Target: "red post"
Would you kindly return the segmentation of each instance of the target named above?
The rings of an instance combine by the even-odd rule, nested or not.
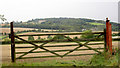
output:
[[[106,46],[107,50],[106,48],[107,52],[109,48],[109,42],[108,44],[109,40],[108,41],[109,37],[108,34],[109,36],[109,30],[108,32],[109,25],[108,27],[109,21],[107,17],[106,19],[106,38],[107,48]]]
[[[107,50],[109,50],[112,55],[112,28],[110,23],[107,17],[106,20],[106,40],[107,46]]]
[[[109,25],[109,50],[112,55],[112,28],[110,23]]]

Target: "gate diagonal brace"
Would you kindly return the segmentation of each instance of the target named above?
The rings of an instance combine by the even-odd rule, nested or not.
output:
[[[90,49],[91,50],[93,50],[99,53],[102,53],[96,50],[98,49],[94,49],[86,45],[91,41],[87,41],[87,42],[83,44],[70,38],[66,36],[62,35],[62,36],[66,38],[70,41],[78,43],[79,46],[72,50],[68,52],[63,55],[62,56],[56,53],[49,50],[45,48],[43,48],[43,44],[44,45],[48,43],[53,41],[57,36],[56,36],[49,41],[44,43],[39,46],[31,42],[25,40],[17,36],[14,36],[17,38],[21,40],[31,44],[35,46],[35,48],[26,53],[25,53],[17,58],[21,58],[29,53],[34,51],[35,50],[39,48],[49,52],[58,56],[62,58],[63,57],[72,52],[83,46],[84,46]],[[98,38],[103,35],[101,34],[98,36],[96,37]],[[95,37],[94,39],[96,39]]]
[[[33,52],[35,50],[39,48],[35,48],[31,50],[30,51],[25,53],[17,58],[18,59],[19,59],[28,54],[29,53]]]
[[[94,49],[86,45],[90,42],[90,40],[83,44],[70,38],[66,36],[62,35],[70,41],[78,43],[79,46],[72,50],[71,50],[63,55],[62,57],[63,57],[72,52],[83,46],[87,47],[88,49],[93,50],[99,53],[102,53],[96,49]],[[100,37],[101,36],[103,35],[101,34],[99,35],[95,38],[92,39],[96,39]]]
[[[90,42],[87,42],[84,44],[77,42],[79,46],[72,50],[71,50],[63,55],[62,57],[63,57],[72,52],[85,45],[89,43]],[[64,36],[66,38],[70,41],[72,41],[74,40],[68,37]]]
[[[54,41],[54,38],[55,40],[57,36],[54,36],[51,40],[47,42],[42,44],[42,45],[38,46],[40,48],[51,53],[56,55],[60,57],[62,57],[62,56],[56,53],[45,48],[43,48],[43,45],[44,45],[50,42]]]
[[[17,38],[21,40],[31,44],[35,46],[35,48],[26,53],[25,53],[17,58],[19,59],[31,52],[32,52],[37,49],[39,48],[49,52],[56,55],[61,57],[62,56],[58,54],[47,49],[43,48],[43,44],[44,45],[54,40],[56,37],[52,38],[51,40],[47,42],[42,44],[39,46],[31,42],[25,40],[17,36],[14,36]]]

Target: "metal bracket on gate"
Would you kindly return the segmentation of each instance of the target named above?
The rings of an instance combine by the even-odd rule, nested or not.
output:
[[[11,34],[9,34],[9,38],[11,38]]]

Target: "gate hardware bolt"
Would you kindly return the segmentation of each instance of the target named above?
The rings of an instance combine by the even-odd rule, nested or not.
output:
[[[11,34],[9,34],[9,38],[11,38]]]

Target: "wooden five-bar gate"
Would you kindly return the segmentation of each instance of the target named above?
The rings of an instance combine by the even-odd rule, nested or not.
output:
[[[112,32],[111,25],[108,19],[106,21],[106,30],[105,28],[103,32],[94,32],[91,34],[97,34],[97,36],[91,39],[87,39],[85,43],[84,44],[79,41],[81,40],[76,40],[71,38],[65,35],[80,35],[84,34],[89,35],[89,33],[85,34],[87,33],[81,33],[83,32],[79,33],[62,33],[46,34],[40,34],[24,35],[15,35],[14,33],[13,26],[13,22],[10,23],[11,29],[11,34],[9,36],[11,39],[11,56],[12,62],[15,62],[16,59],[21,59],[34,58],[38,58],[53,57],[58,57],[73,56],[88,55],[92,55],[90,54],[82,54],[68,55],[69,54],[73,52],[74,51],[88,50],[92,50],[98,53],[99,54],[102,52],[97,49],[105,49],[103,50],[108,51],[112,53],[112,34],[111,36]],[[53,38],[49,40],[45,40],[41,41],[42,40],[36,41],[28,41],[20,37],[27,36],[49,36],[47,35],[51,35],[55,36]],[[56,41],[61,41],[74,42],[78,44],[76,45],[65,45],[49,46],[44,46],[44,45],[49,43],[52,42],[58,42]],[[43,52],[48,52],[53,54],[56,56],[41,56],[27,57],[23,57],[26,55],[30,53],[41,53]],[[73,49],[59,50],[50,50],[44,47],[68,47],[70,46],[77,46]],[[15,43],[22,43],[24,42],[28,43],[32,45],[34,46],[19,47],[15,47]],[[99,37],[103,36],[104,42],[105,43],[95,43],[89,44],[90,41],[95,40],[101,38]],[[31,51],[25,52],[16,52],[16,48],[34,48],[30,50]],[[87,45],[98,45],[100,44],[104,44],[104,48],[93,48]],[[59,36],[62,36],[67,39],[64,40],[59,40],[55,39]],[[66,54],[61,55],[55,52],[63,52],[65,51],[69,51],[65,53]],[[20,39],[18,40],[22,40],[23,41],[15,42],[15,38]],[[80,47],[84,47],[82,46],[89,48],[87,49],[79,49]],[[45,51],[35,51],[36,49],[40,49],[39,48],[43,50]],[[38,42],[42,43],[41,45],[37,45],[36,42]],[[23,54],[21,55],[17,57],[16,58],[16,54]]]

